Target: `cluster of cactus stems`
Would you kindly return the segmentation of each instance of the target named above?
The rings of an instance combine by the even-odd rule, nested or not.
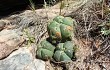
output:
[[[73,23],[74,25],[75,21],[73,21],[73,19],[69,17],[58,16],[56,17],[48,24],[47,29],[49,36],[49,37],[51,41],[51,43],[46,40],[40,41],[42,42],[38,45],[37,56],[38,58],[46,60],[51,59],[53,59],[58,62],[62,62],[73,61],[71,60],[74,56],[75,50],[74,46],[75,47],[74,43],[72,43],[71,39],[72,41],[73,29]],[[54,43],[58,44],[55,46],[52,44]],[[58,42],[60,43],[57,43]]]

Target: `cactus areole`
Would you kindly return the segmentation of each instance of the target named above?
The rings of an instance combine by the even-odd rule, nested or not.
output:
[[[69,17],[58,16],[54,18],[53,21],[50,22],[50,25],[49,23],[47,27],[48,33],[49,35],[52,40],[64,40],[71,39],[73,32],[73,23],[75,23],[75,21],[73,21],[73,19]]]

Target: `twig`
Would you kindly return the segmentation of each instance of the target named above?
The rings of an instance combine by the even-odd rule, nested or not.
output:
[[[46,14],[47,20],[48,18],[47,9],[47,5],[46,0],[44,0],[44,6]]]
[[[109,44],[101,53],[105,52],[110,46]]]
[[[102,0],[102,18],[103,20],[104,12],[104,0]]]

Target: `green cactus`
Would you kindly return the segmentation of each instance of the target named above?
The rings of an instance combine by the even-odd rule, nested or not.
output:
[[[65,61],[63,62],[67,61],[71,61],[71,60],[74,55],[75,54],[73,54],[75,50],[74,49],[74,44],[70,41],[68,41],[64,43],[59,43],[56,48],[55,55],[54,53],[54,58],[55,60],[60,62],[61,61]]]
[[[62,23],[66,25],[68,25],[72,27],[73,27],[73,19],[69,17],[66,17],[64,18]],[[75,22],[75,21],[74,20],[74,22]]]
[[[64,20],[61,20],[65,18],[62,16],[56,16],[53,20],[59,23],[62,23],[63,21]]]
[[[67,50],[73,50],[74,46],[74,44],[70,41],[68,41],[64,43],[59,43],[56,48],[58,50],[64,50],[62,51]]]
[[[72,58],[73,56],[73,50],[67,50],[63,51],[70,57],[68,58]]]
[[[55,46],[52,45],[52,44],[45,40],[43,40],[42,42],[41,40],[40,46],[41,44],[42,48],[49,50],[53,52],[54,52]]]
[[[61,61],[65,62],[72,61],[71,58],[69,58],[67,54],[63,53],[62,54],[60,58]]]
[[[38,46],[38,50],[35,52],[37,52],[37,56],[38,58],[47,60],[52,58],[54,51],[55,48],[52,44],[45,40],[43,40]]]
[[[58,22],[54,21],[51,21],[53,22],[49,22],[51,23],[49,24],[47,29],[49,34],[51,38],[56,40],[57,39],[61,39],[61,37],[60,24]]]
[[[59,51],[55,51],[54,55],[54,59],[57,61],[61,61],[60,58],[61,54],[62,56],[63,51],[57,50]]]
[[[59,50],[55,52],[54,55],[55,60],[60,62],[61,61],[65,61],[63,62],[67,61],[71,61],[71,58],[68,57],[68,55],[66,55],[64,51]]]
[[[49,23],[47,27],[48,33],[49,35],[52,40],[62,40],[71,39],[71,38],[73,31],[73,22],[76,22],[74,21],[73,20],[73,19],[69,17],[58,16],[54,18],[52,22],[50,22],[50,25]]]
[[[53,55],[53,52],[49,50],[41,48],[40,47],[38,51],[37,49],[37,56],[38,58],[48,60],[46,59],[51,59]]]
[[[38,48],[36,52],[37,53],[37,57],[41,59],[46,59],[44,60],[52,59],[52,56],[56,61],[60,62],[64,62],[73,61],[71,60],[74,56],[75,49],[75,45],[70,41],[68,40],[71,40],[73,32],[73,27],[74,29],[73,24],[77,23],[74,21],[73,20],[73,19],[69,17],[58,16],[54,18],[53,21],[49,22],[51,23],[47,25],[47,29],[49,36],[49,40],[52,41],[53,44],[58,46],[54,47],[56,46],[54,46],[49,42],[45,40],[41,41],[41,42],[38,46]],[[62,42],[64,43],[61,43]],[[57,44],[58,43],[60,44]]]
[[[62,24],[60,27],[61,31],[62,38],[65,39],[69,39],[67,38],[71,39],[72,35],[72,27]]]
[[[64,46],[63,48],[64,43],[59,43],[56,48],[56,50],[65,50]]]
[[[74,44],[70,41],[68,41],[64,43],[64,48],[70,50],[74,48]]]

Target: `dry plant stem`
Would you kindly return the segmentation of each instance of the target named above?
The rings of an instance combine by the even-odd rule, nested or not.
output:
[[[87,25],[87,19],[88,19],[88,15],[85,14],[85,13],[83,13],[84,23],[85,24],[85,31],[86,31],[86,42],[89,40],[89,36],[88,36],[88,29],[86,25]],[[87,17],[86,16],[87,16]]]
[[[109,59],[108,61],[107,61],[95,60],[93,61],[86,61],[89,63],[93,62],[96,63],[110,63]]]
[[[63,1],[61,1],[60,7],[60,11],[59,15],[61,15],[62,11],[62,5]]]
[[[96,51],[95,50],[92,56],[98,52],[102,51],[101,50],[99,47]],[[107,37],[100,45],[104,44],[108,39]],[[106,46],[107,46],[107,45],[106,44]]]
[[[109,44],[101,53],[104,53],[110,46]]]
[[[48,18],[47,9],[47,4],[45,0],[44,1],[44,6],[46,14],[47,19]]]
[[[102,0],[102,18],[103,20],[104,12],[104,0]]]
[[[39,36],[37,42],[36,40],[37,45],[39,43],[41,38],[48,32],[46,31],[44,32]]]

